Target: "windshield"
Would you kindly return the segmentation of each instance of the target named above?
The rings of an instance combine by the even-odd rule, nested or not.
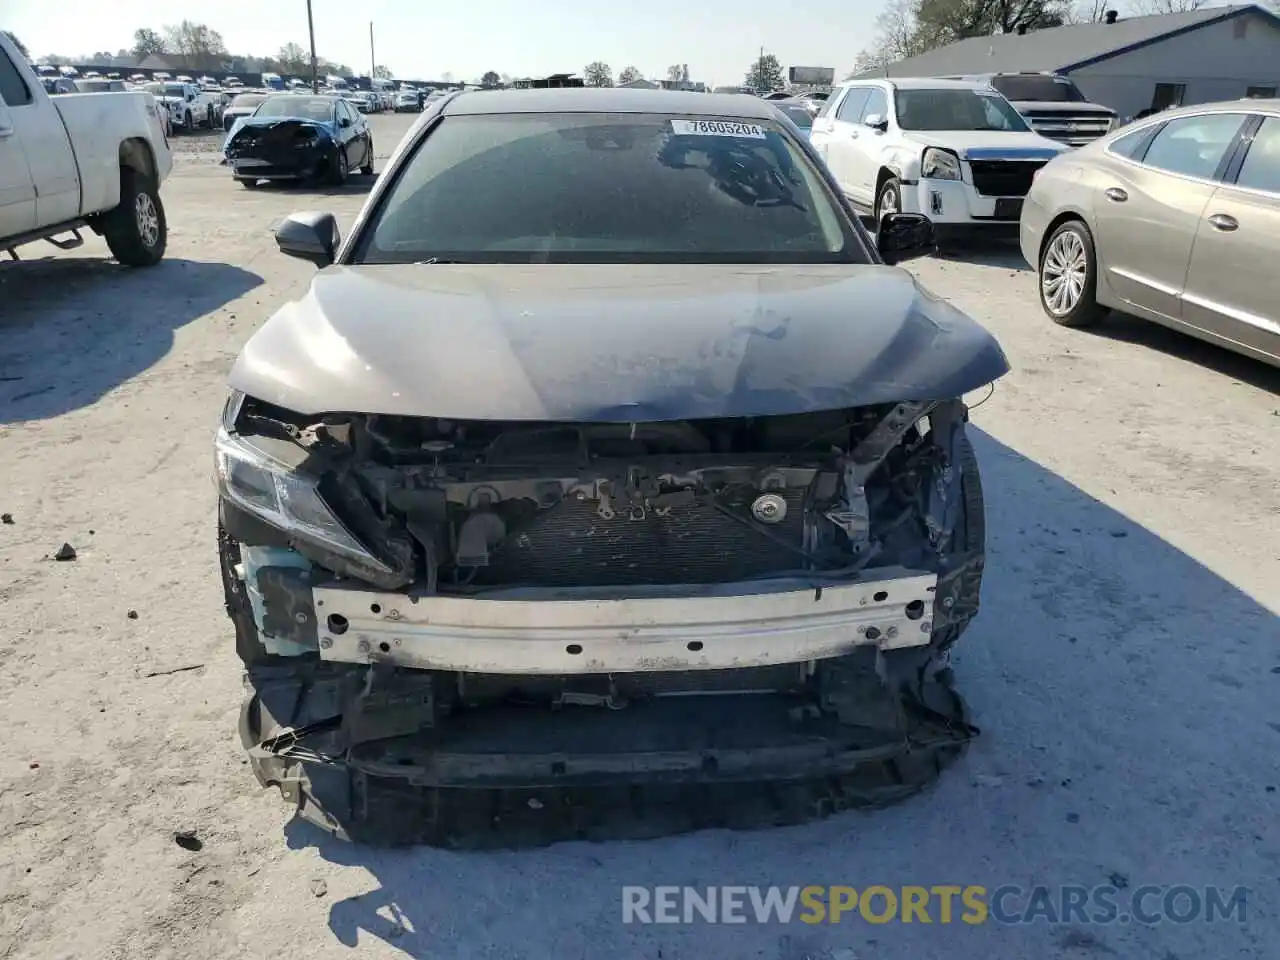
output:
[[[1001,96],[967,89],[898,89],[894,95],[898,124],[904,130],[927,131],[983,131],[1026,132],[1029,128],[1013,106]]]
[[[778,104],[778,107],[799,127],[803,129],[808,129],[812,127],[813,123],[813,113],[806,107],[800,105],[790,104]]]
[[[447,118],[423,141],[384,199],[358,245],[355,262],[380,263],[437,259],[488,262],[631,262],[794,263],[867,262],[859,238],[803,152],[776,124],[659,115],[577,113],[464,116]]]
[[[255,95],[238,95],[232,100],[231,107],[240,109],[256,107],[265,100],[265,96]]]
[[[167,97],[184,98],[186,95],[186,89],[180,84],[163,84],[163,95]]]
[[[1088,102],[1073,82],[1065,78],[1049,76],[1033,75],[1031,76],[1012,76],[992,77],[991,84],[1010,101],[1064,102]]]
[[[255,112],[254,116],[260,118],[297,118],[325,122],[331,121],[334,116],[335,102],[332,98],[316,97],[282,96],[266,98]]]

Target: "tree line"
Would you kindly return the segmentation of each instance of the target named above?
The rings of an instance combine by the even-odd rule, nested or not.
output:
[[[230,53],[220,33],[205,24],[184,20],[177,24],[164,26],[159,29],[141,27],[133,32],[133,46],[113,52],[101,50],[75,58],[51,54],[40,61],[54,65],[70,63],[108,63],[122,59],[133,59],[137,64],[154,55],[165,57],[174,65],[193,70],[239,70],[249,72],[272,72],[305,76],[311,73],[310,51],[296,43],[289,43],[280,48],[274,56],[259,57]],[[320,74],[353,75],[348,65],[317,56],[317,67]],[[25,56],[31,56],[27,47],[9,31],[4,32]],[[382,67],[387,76],[390,71]]]

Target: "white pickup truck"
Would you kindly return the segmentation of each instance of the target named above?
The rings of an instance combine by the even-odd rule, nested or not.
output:
[[[112,253],[123,264],[140,267],[155,264],[164,256],[168,228],[158,189],[173,167],[172,154],[161,123],[160,109],[152,95],[142,92],[67,94],[51,98],[20,52],[0,32],[0,250],[19,260],[16,247],[38,240],[47,240],[64,250],[81,245],[80,229],[87,227],[104,237]]]
[[[143,85],[142,90],[153,95],[162,108],[168,111],[171,127],[190,133],[201,126],[214,131],[221,119],[220,96],[195,84],[173,81],[157,81]]]

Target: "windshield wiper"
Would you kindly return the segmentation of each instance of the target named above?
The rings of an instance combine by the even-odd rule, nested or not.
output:
[[[414,261],[414,265],[449,264],[459,264],[474,263],[470,261],[432,257],[424,260]]]

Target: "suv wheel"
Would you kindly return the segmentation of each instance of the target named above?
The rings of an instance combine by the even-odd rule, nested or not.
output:
[[[1108,312],[1096,301],[1097,258],[1091,233],[1086,225],[1077,219],[1061,224],[1045,242],[1038,269],[1038,283],[1042,308],[1055,323],[1069,327],[1086,327],[1096,323]]]

